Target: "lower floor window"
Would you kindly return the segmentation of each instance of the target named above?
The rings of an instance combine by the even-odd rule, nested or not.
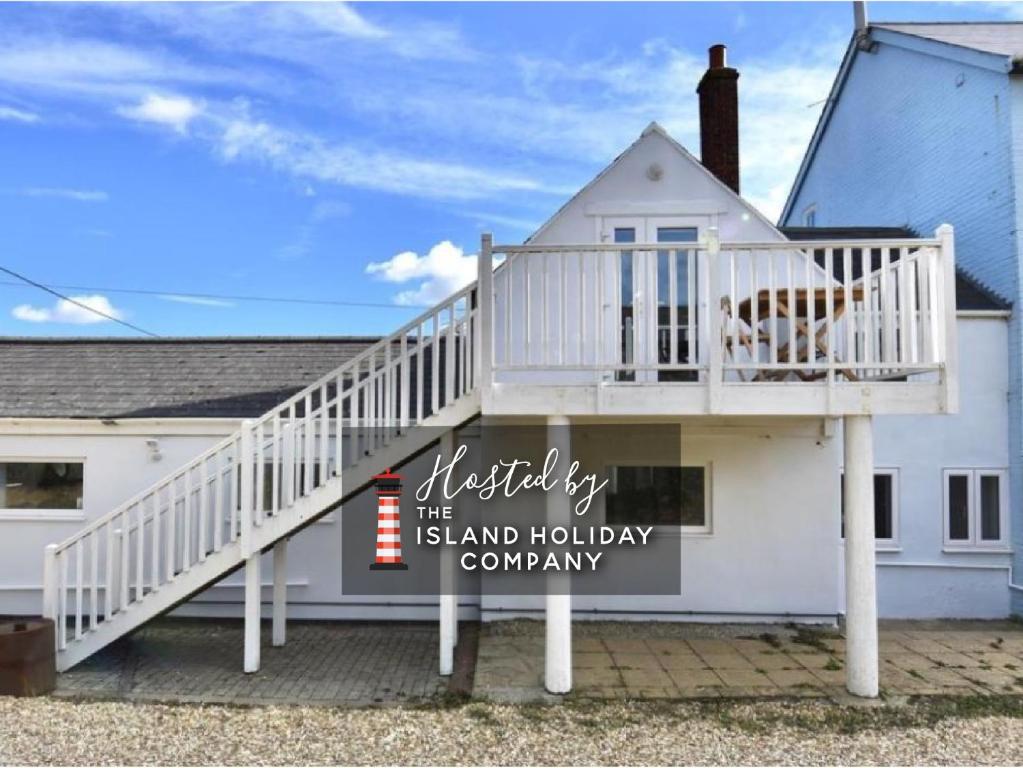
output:
[[[950,469],[944,471],[944,537],[946,545],[972,547],[1004,546],[1007,541],[1007,474],[1006,470],[972,469]]]
[[[703,466],[610,466],[608,470],[608,484],[605,489],[606,511],[605,520],[608,525],[649,525],[680,526],[684,529],[704,531],[709,530],[709,497],[707,485],[707,468]]]
[[[82,508],[83,486],[83,463],[62,461],[0,461],[0,509],[13,510],[77,510]]]
[[[894,546],[897,542],[898,510],[898,494],[897,471],[893,469],[875,470],[873,481],[874,501],[874,522],[875,539],[878,545]],[[845,480],[844,472],[842,476],[841,503],[841,537],[845,537]]]

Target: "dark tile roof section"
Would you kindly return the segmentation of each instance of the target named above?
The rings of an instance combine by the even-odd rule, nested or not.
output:
[[[0,417],[98,418],[103,419],[177,417],[242,418],[258,416],[372,345],[377,339],[356,337],[318,338],[218,338],[136,339],[0,338]]]
[[[913,229],[902,227],[781,227],[780,231],[791,240],[871,240],[917,238],[921,236]],[[957,309],[968,311],[1008,311],[1011,307],[1010,303],[957,266],[956,281],[956,293]],[[858,279],[861,265],[858,251],[854,251],[852,269],[853,277]],[[840,258],[835,258],[833,262],[833,270],[839,279],[843,270]],[[880,251],[871,258],[876,269],[880,264]],[[817,262],[823,265],[823,254],[816,254]]]

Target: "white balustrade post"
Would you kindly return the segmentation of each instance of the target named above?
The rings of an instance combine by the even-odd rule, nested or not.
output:
[[[479,316],[477,349],[479,364],[479,384],[482,402],[487,400],[492,382],[494,313],[493,294],[493,277],[492,234],[484,233],[481,239],[481,247],[478,259],[478,271],[477,296]]]
[[[704,337],[708,344],[709,379],[708,384],[709,412],[716,413],[720,411],[721,389],[723,378],[723,347],[721,331],[722,319],[721,315],[720,246],[719,232],[717,227],[710,227],[707,233],[707,266],[704,287],[706,299],[706,312],[707,332]]]
[[[243,557],[249,557],[253,552],[254,479],[254,465],[253,422],[249,420],[244,420],[241,425],[239,447],[239,454],[236,460],[240,480],[239,503],[240,541]]]
[[[556,694],[567,694],[572,688],[571,578],[568,572],[552,572],[547,575],[545,654],[545,687],[548,692]],[[547,416],[547,450],[558,449],[558,466],[568,466],[571,461],[571,439],[569,418],[562,416]],[[546,521],[549,533],[554,526],[572,526],[571,499],[559,484],[546,494]]]
[[[260,666],[261,579],[260,572],[260,550],[253,540],[254,492],[254,466],[253,421],[247,420],[242,422],[237,461],[240,480],[239,502],[240,540],[242,554],[246,559],[244,571],[244,652],[243,670],[246,674],[258,671]]]
[[[953,227],[946,223],[936,229],[936,236],[940,243],[939,256],[941,260],[941,287],[939,294],[941,303],[943,332],[942,333],[944,361],[943,381],[944,389],[943,411],[947,413],[958,413],[959,397],[959,385],[958,368],[959,356],[956,311],[956,283],[954,237]]]
[[[58,619],[58,576],[57,553],[58,548],[56,544],[50,544],[46,546],[44,554],[43,577],[42,616],[52,620],[56,623]]]
[[[440,637],[439,669],[441,675],[449,675],[453,674],[454,650],[457,643],[457,606],[458,600],[456,566],[456,552],[454,546],[442,545],[440,553],[439,611]],[[455,451],[455,432],[451,430],[441,435],[440,442],[441,463],[446,466],[453,460]]]
[[[872,420],[868,415],[847,415],[844,420],[845,508],[846,647],[846,675],[848,692],[863,697],[877,697],[879,689],[878,640],[876,589],[873,473]]]
[[[110,561],[109,565],[110,573],[109,587],[110,591],[109,604],[111,608],[107,618],[125,607],[121,602],[121,589],[122,579],[126,577],[122,569],[122,547],[124,546],[122,529],[114,529],[111,541],[112,550],[108,554]]]
[[[289,421],[282,428],[282,466],[280,479],[281,489],[281,508],[289,508],[294,504],[295,494],[295,449],[296,445],[295,436],[295,428],[293,422]]]
[[[272,646],[277,647],[284,646],[286,641],[287,579],[287,539],[281,539],[273,546],[273,591],[272,614]]]

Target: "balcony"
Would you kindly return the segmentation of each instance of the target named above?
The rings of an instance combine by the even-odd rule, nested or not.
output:
[[[945,225],[930,239],[849,241],[719,242],[713,228],[701,242],[493,246],[485,235],[480,260],[482,399],[484,414],[645,415],[821,415],[955,412],[957,403],[954,246],[952,228]]]

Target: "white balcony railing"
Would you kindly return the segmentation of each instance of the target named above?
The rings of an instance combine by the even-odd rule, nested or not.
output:
[[[831,385],[898,380],[936,374],[954,389],[949,370],[954,364],[955,273],[952,228],[945,225],[930,239],[808,242],[719,243],[713,229],[702,242],[670,243],[496,246],[485,237],[481,259],[482,324],[483,364],[491,373],[483,381],[563,384],[591,382],[709,384],[821,382]],[[506,257],[487,280],[494,255]]]

